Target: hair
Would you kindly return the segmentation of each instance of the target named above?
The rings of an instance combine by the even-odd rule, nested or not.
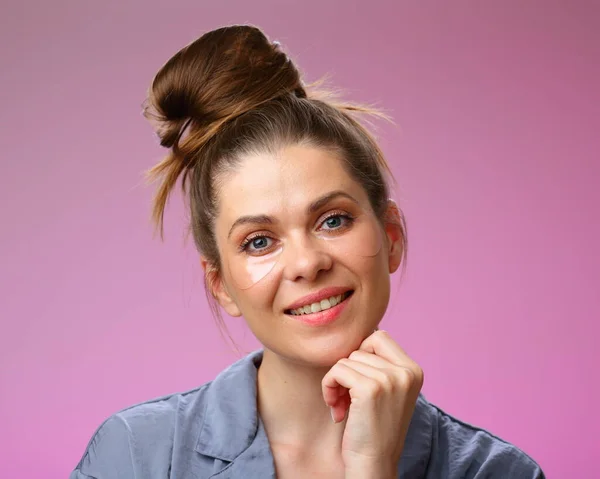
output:
[[[164,230],[164,211],[170,195],[180,177],[185,202],[189,204],[190,220],[189,229],[199,252],[218,274],[222,269],[214,231],[214,224],[218,211],[219,178],[225,173],[233,170],[246,154],[276,152],[288,145],[304,145],[325,148],[336,153],[349,173],[365,190],[374,213],[383,222],[389,199],[389,180],[394,177],[373,135],[356,118],[356,114],[368,114],[386,118],[385,114],[368,107],[335,101],[333,93],[303,85],[299,71],[277,42],[271,42],[259,28],[247,25],[233,25],[209,31],[180,50],[162,66],[153,79],[144,106],[144,116],[152,122],[163,147],[171,149],[166,157],[145,173],[150,182],[160,182],[152,205],[152,219],[163,240]],[[210,280],[204,277],[210,306],[220,325],[224,327],[219,308],[212,294]],[[405,219],[400,209],[401,217],[403,266],[406,260],[407,244]]]

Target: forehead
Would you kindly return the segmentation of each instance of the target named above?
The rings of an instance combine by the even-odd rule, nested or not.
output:
[[[220,182],[220,215],[233,222],[240,215],[269,214],[275,215],[287,211],[292,212],[297,209],[304,208],[317,197],[334,190],[341,190],[350,194],[365,206],[366,194],[361,186],[347,173],[340,158],[334,152],[315,147],[303,146],[290,146],[283,149],[276,154],[266,153],[243,157],[239,165]]]

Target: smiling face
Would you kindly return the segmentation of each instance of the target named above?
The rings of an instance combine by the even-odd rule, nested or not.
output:
[[[330,366],[353,351],[377,327],[387,307],[390,289],[389,275],[397,269],[401,260],[399,217],[394,204],[390,202],[384,226],[374,215],[364,188],[346,172],[340,159],[332,151],[306,146],[288,146],[275,155],[267,153],[244,157],[234,171],[223,176],[218,183],[219,212],[214,225],[222,269],[212,289],[219,302],[231,316],[243,315],[252,331],[265,348],[289,360],[315,366]]]

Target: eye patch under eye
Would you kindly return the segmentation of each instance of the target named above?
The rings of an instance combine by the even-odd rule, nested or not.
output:
[[[382,233],[379,223],[372,212],[361,210],[360,214],[353,216],[347,215],[340,212],[335,212],[323,218],[319,227],[315,230],[307,233],[306,241],[302,241],[300,246],[290,239],[284,238],[270,239],[267,234],[257,233],[255,237],[249,239],[239,253],[228,258],[226,263],[232,279],[239,289],[249,289],[267,278],[271,278],[281,273],[286,267],[291,266],[306,254],[315,253],[327,254],[341,259],[349,257],[362,258],[372,258],[378,254],[383,244]]]

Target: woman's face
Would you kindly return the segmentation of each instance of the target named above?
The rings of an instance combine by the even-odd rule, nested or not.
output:
[[[266,153],[242,158],[240,165],[219,180],[219,213],[215,226],[222,268],[214,285],[214,292],[221,305],[232,316],[243,315],[252,331],[265,348],[292,361],[314,366],[330,366],[353,351],[377,327],[387,307],[390,290],[389,274],[397,269],[401,260],[399,217],[394,204],[390,203],[387,220],[384,226],[375,217],[364,189],[348,175],[336,155],[324,149],[305,146],[289,146],[276,155]]]

